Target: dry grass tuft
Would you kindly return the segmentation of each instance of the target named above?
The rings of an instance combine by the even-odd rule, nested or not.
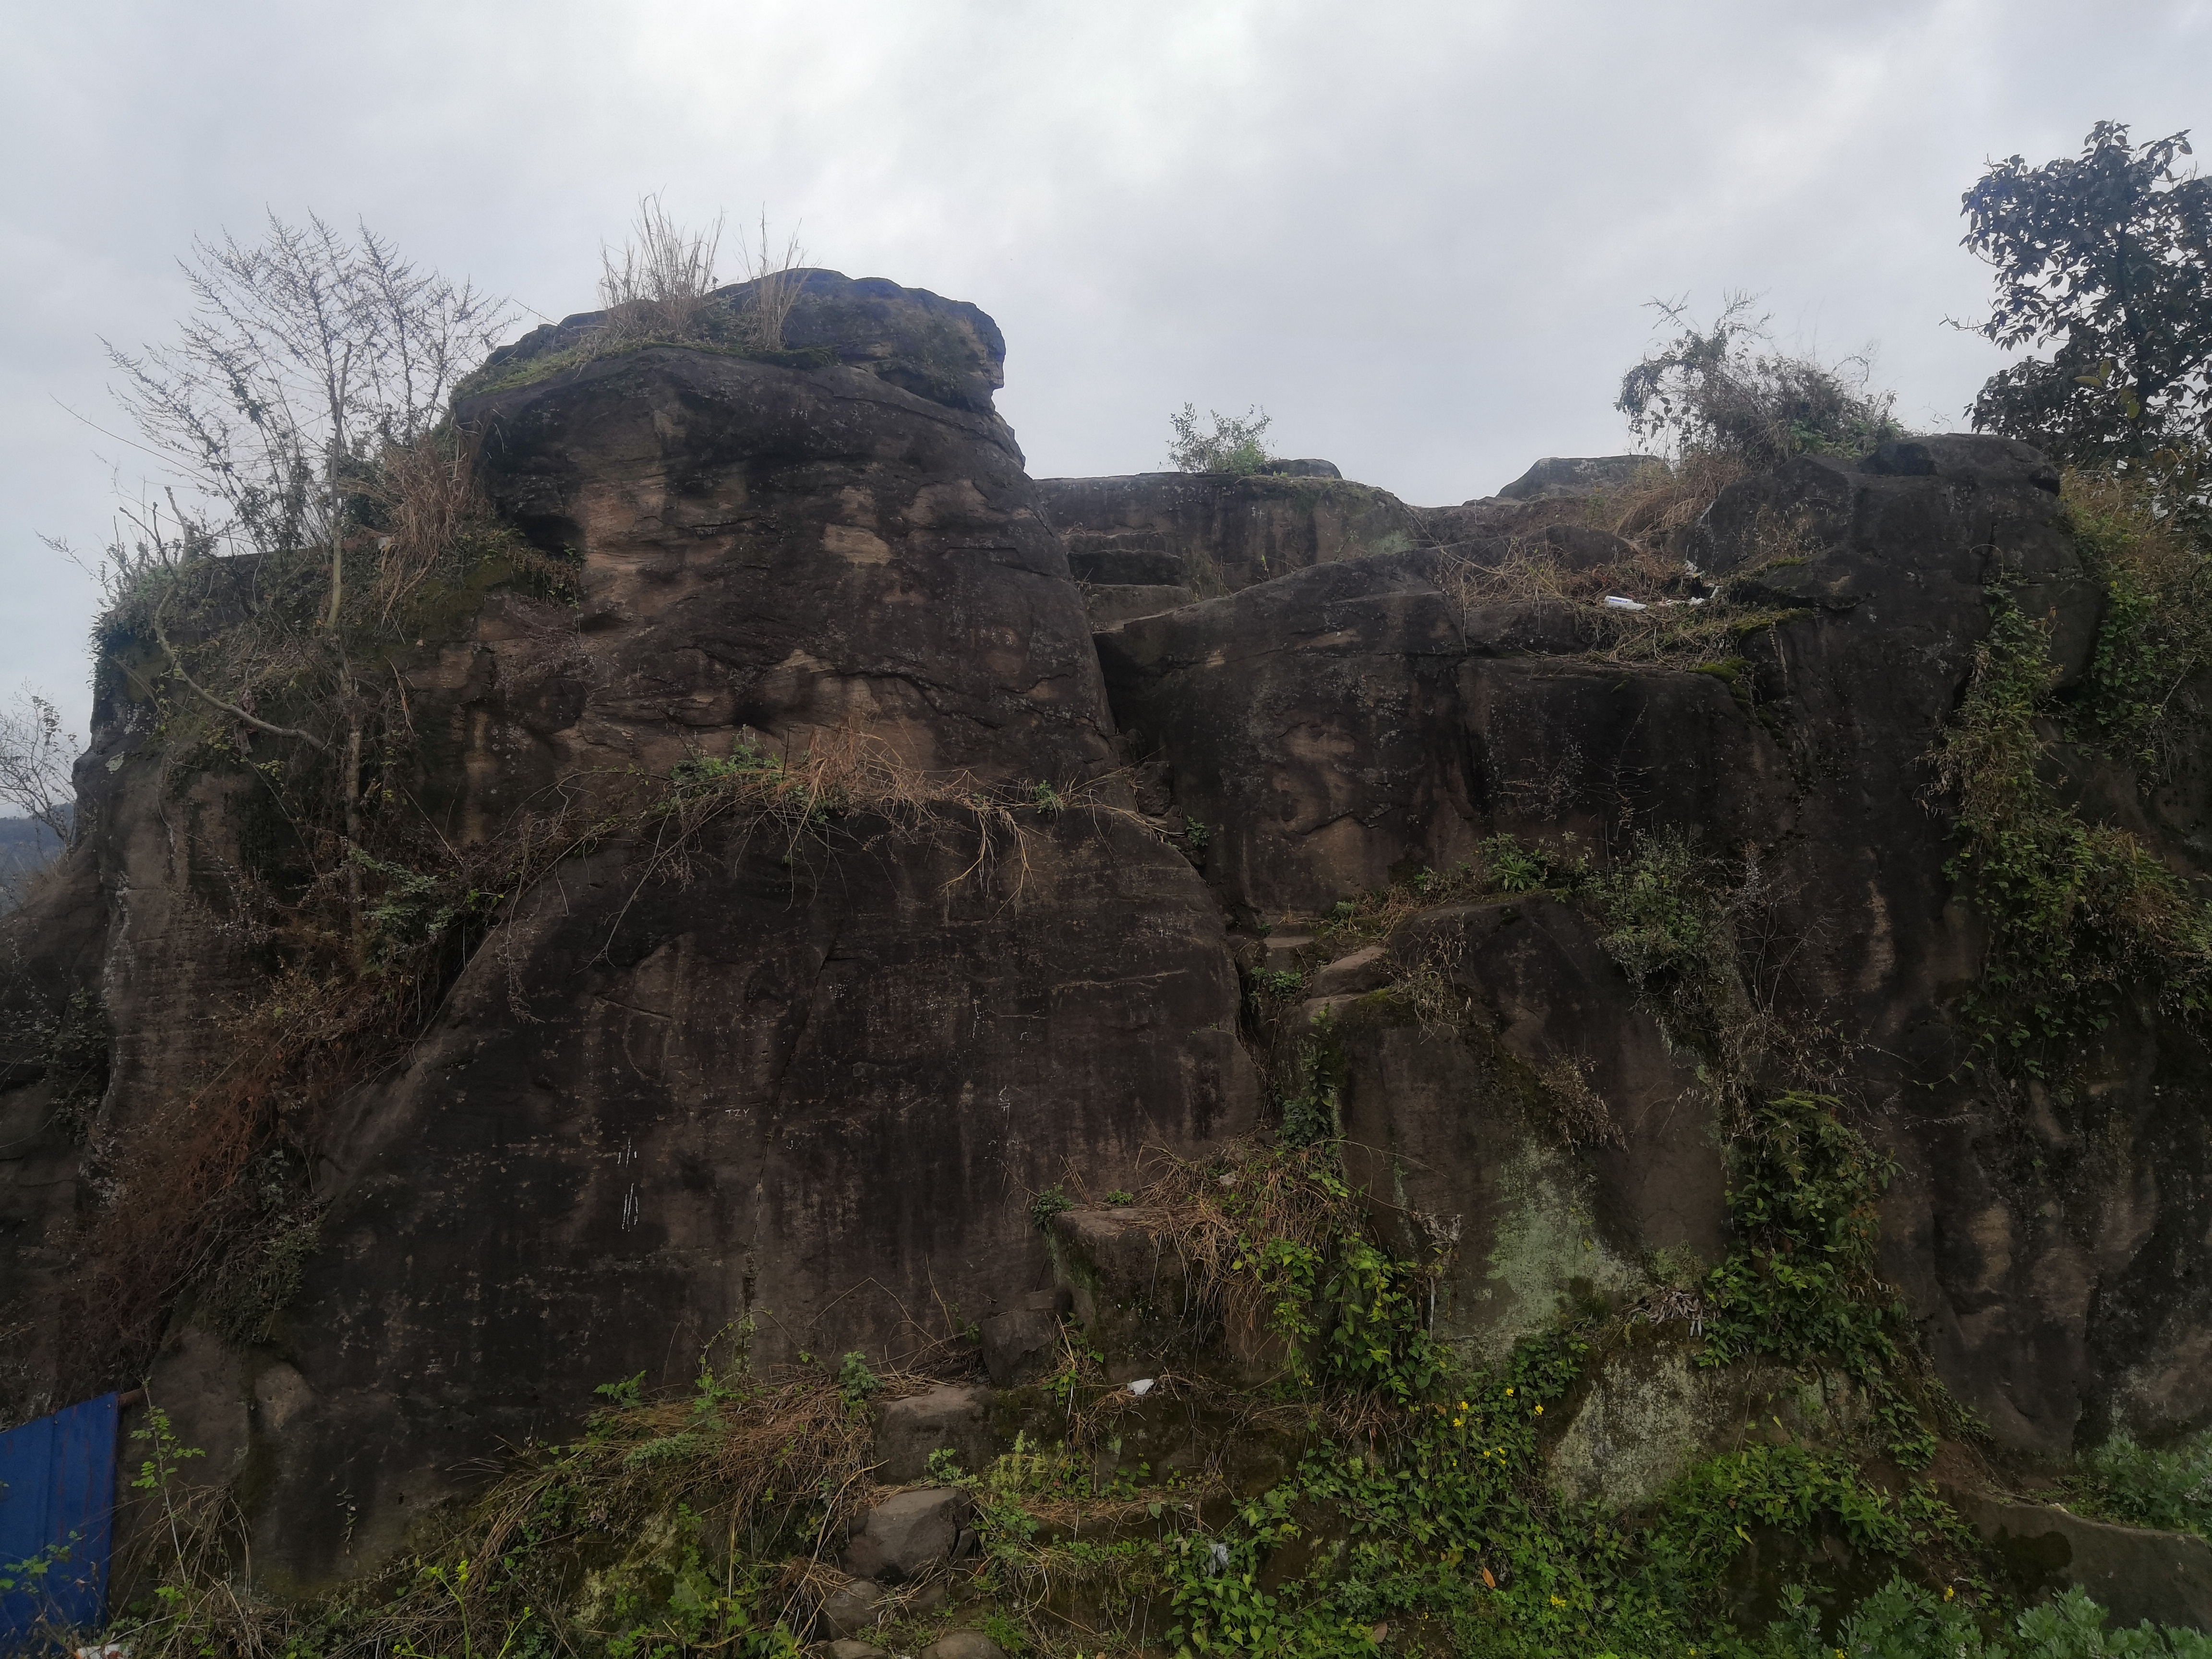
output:
[[[715,265],[724,221],[720,217],[706,231],[691,231],[669,218],[656,193],[641,198],[637,217],[618,258],[603,245],[599,295],[605,317],[594,334],[593,347],[602,352],[649,340],[682,340],[696,331],[715,285]]]
[[[599,299],[605,316],[585,343],[585,356],[598,356],[647,343],[689,343],[774,352],[783,351],[786,323],[805,286],[806,273],[800,268],[805,254],[794,233],[780,250],[772,246],[765,214],[759,222],[757,240],[738,240],[739,259],[750,289],[740,311],[716,300],[716,265],[725,222],[720,216],[706,231],[693,231],[668,218],[657,195],[642,198],[636,219],[619,257],[603,246]]]
[[[1643,470],[1634,483],[1591,497],[1590,523],[1663,556],[1679,556],[1684,536],[1728,485],[1749,474],[1749,464],[1737,455],[1708,449],[1692,449],[1669,464],[1657,461]]]
[[[758,223],[757,240],[749,244],[740,240],[741,258],[748,281],[755,285],[749,313],[755,344],[766,350],[779,351],[784,349],[783,330],[805,282],[802,266],[805,255],[794,230],[781,251],[772,250],[764,210]]]
[[[1475,629],[1479,613],[1500,605],[1551,612],[1551,627],[1575,640],[1577,656],[1612,663],[1706,669],[1730,677],[1737,671],[1743,642],[1752,635],[1807,614],[1803,610],[1735,598],[1727,585],[1713,592],[1680,559],[1638,545],[1630,558],[1588,569],[1565,567],[1543,543],[1516,542],[1499,555],[1446,554],[1438,582],[1465,628]],[[1641,609],[1607,605],[1610,598],[1627,599]]]

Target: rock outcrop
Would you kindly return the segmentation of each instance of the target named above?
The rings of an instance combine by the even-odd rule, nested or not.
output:
[[[716,1334],[742,1328],[757,1358],[903,1354],[966,1331],[978,1375],[886,1407],[878,1450],[891,1478],[919,1480],[939,1447],[973,1464],[1002,1449],[1070,1321],[1112,1349],[1116,1383],[1189,1359],[1198,1292],[1151,1210],[1096,1202],[1156,1154],[1214,1150],[1296,1107],[1341,1138],[1378,1230],[1411,1256],[1449,1251],[1434,1328],[1475,1357],[1496,1357],[1566,1305],[1619,1306],[1650,1291],[1662,1259],[1711,1264],[1728,1249],[1723,1105],[1785,1083],[1784,1048],[1841,1081],[1850,1110],[1901,1162],[1884,1214],[1887,1258],[1944,1380],[2012,1455],[2053,1460],[2114,1421],[2159,1433],[2212,1420],[2212,1146],[2203,1042],[2145,997],[2121,1009],[2063,1091],[1976,1072],[1957,1012],[1989,938],[1949,872],[1953,840],[1924,757],[1966,692],[1998,575],[2047,631],[2055,681],[2084,674],[2100,617],[2040,456],[1998,440],[1929,438],[1851,462],[1807,457],[1729,486],[1689,538],[1703,588],[1649,604],[1732,605],[1709,653],[1623,647],[1598,608],[1484,585],[1510,542],[1571,575],[1620,568],[1637,550],[1575,514],[1591,489],[1629,483],[1632,459],[1542,465],[1499,497],[1426,514],[1326,470],[1033,482],[991,401],[1004,348],[988,317],[932,295],[813,272],[776,353],[656,346],[593,356],[589,316],[541,330],[495,357],[456,413],[481,433],[483,481],[501,516],[573,578],[574,602],[479,592],[396,663],[416,745],[405,784],[441,838],[479,845],[551,800],[600,825],[503,911],[397,1065],[356,1081],[314,1142],[317,1247],[265,1340],[225,1346],[187,1304],[173,1309],[153,1384],[241,1496],[259,1573],[284,1587],[329,1583],[387,1554],[473,1459],[573,1421],[610,1379],[681,1383]],[[271,961],[226,923],[224,887],[257,857],[247,782],[161,751],[148,658],[106,660],[77,843],[5,932],[21,1049],[0,1081],[0,1263],[10,1409],[25,1413],[73,1382],[67,1337],[86,1284],[82,1231],[112,1194],[85,1153],[221,1064],[224,1007],[266,989]],[[1666,847],[1727,862],[1746,951],[1718,967],[1695,1023],[1655,995],[1593,915],[1544,888],[1472,879],[1497,851],[1603,870]],[[818,817],[623,818],[638,779],[836,756],[844,791]],[[2191,880],[2205,875],[2202,784],[2154,791],[2086,765],[2067,786]],[[1595,1496],[1623,1426],[1681,1396],[1656,1445],[1741,1403],[1695,1389],[1674,1380],[1595,1388],[1559,1478]],[[958,1547],[959,1504],[927,1493],[856,1533],[849,1569],[865,1581],[916,1576]],[[1161,1466],[1206,1454],[1211,1420],[1131,1414],[1130,1437]],[[1263,1331],[1230,1332],[1221,1375],[1245,1387],[1282,1364]],[[112,1034],[96,1064],[63,1064],[72,996]],[[849,1638],[875,1616],[858,1589],[830,1622]],[[1065,1183],[1092,1203],[1028,1212]],[[1240,1451],[1263,1473],[1295,1448]]]

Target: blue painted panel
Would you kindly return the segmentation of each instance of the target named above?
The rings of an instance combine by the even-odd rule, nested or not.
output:
[[[33,1634],[43,1621],[82,1627],[96,1626],[103,1619],[112,1532],[119,1399],[111,1394],[0,1434],[0,1579],[13,1580],[16,1587],[0,1596],[0,1650]]]

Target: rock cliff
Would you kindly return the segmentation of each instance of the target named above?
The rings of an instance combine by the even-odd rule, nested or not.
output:
[[[136,1360],[245,1505],[258,1572],[281,1587],[325,1584],[382,1557],[498,1447],[562,1430],[611,1378],[686,1382],[703,1346],[741,1327],[757,1364],[854,1351],[1029,1381],[1066,1307],[1101,1330],[1099,1228],[1036,1198],[1143,1188],[1149,1159],[1205,1157],[1255,1133],[1337,1139],[1380,1238],[1441,1268],[1432,1328],[1473,1358],[1496,1358],[1570,1306],[1623,1307],[1729,1254],[1731,1139],[1760,1099],[1813,1089],[1894,1157],[1881,1258],[1942,1382],[2022,1467],[2060,1459],[2117,1423],[2158,1435],[2212,1419],[2212,1163],[2203,1042],[2151,983],[2124,986],[2058,1074],[1994,1066],[1969,1018],[1993,927],[1960,882],[1952,809],[1929,761],[1990,647],[1994,585],[2064,689],[2088,673],[2101,615],[2046,465],[2017,444],[1941,436],[1742,478],[1710,503],[1667,572],[1586,510],[1632,469],[1559,463],[1498,498],[1425,513],[1310,464],[1279,475],[1032,481],[991,399],[1004,348],[988,317],[931,295],[813,272],[778,354],[653,347],[592,357],[576,319],[501,353],[454,412],[481,435],[481,479],[496,512],[570,586],[480,586],[394,659],[413,746],[390,777],[453,847],[487,843],[556,802],[572,837],[501,909],[398,1054],[343,1088],[310,1138],[312,1242],[270,1323],[241,1343],[173,1297]],[[250,775],[165,750],[158,661],[125,641],[103,661],[76,846],[4,931],[17,1041],[0,1097],[0,1245],[9,1411],[128,1378],[76,1349],[104,1210],[138,1201],[97,1153],[228,1062],[234,1010],[266,991],[277,958],[233,926],[230,893],[261,856]],[[2123,824],[2185,883],[2206,874],[2202,757],[2156,780],[2055,748],[2056,786],[2086,820]],[[843,768],[799,816],[633,807],[641,782],[796,767]],[[1650,956],[1652,893],[1695,923],[1696,957]],[[1588,1485],[1594,1418],[1559,1467]]]

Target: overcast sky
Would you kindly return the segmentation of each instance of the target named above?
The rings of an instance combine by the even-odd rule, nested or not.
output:
[[[1957,3],[1204,0],[851,0],[346,4],[6,3],[0,73],[0,694],[29,683],[54,695],[82,732],[93,586],[40,545],[39,532],[96,546],[108,526],[114,476],[135,494],[143,459],[66,412],[116,428],[99,336],[128,344],[167,338],[186,302],[174,261],[196,234],[253,233],[265,211],[366,220],[414,257],[553,317],[591,306],[599,252],[653,189],[678,216],[798,220],[811,263],[973,300],[1000,320],[1010,345],[1002,405],[1038,475],[1128,472],[1161,465],[1172,408],[1267,409],[1279,453],[1324,457],[1421,505],[1487,494],[1540,455],[1614,453],[1628,446],[1612,401],[1621,371],[1650,341],[1650,297],[1686,295],[1705,313],[1731,289],[1760,292],[1784,338],[1833,354],[1869,346],[1909,424],[1950,427],[2000,354],[1942,323],[1982,305],[1987,274],[1959,247],[1958,198],[1990,157],[2070,154],[2096,118],[2130,121],[2139,138],[2212,122],[2212,0],[1957,0]]]

